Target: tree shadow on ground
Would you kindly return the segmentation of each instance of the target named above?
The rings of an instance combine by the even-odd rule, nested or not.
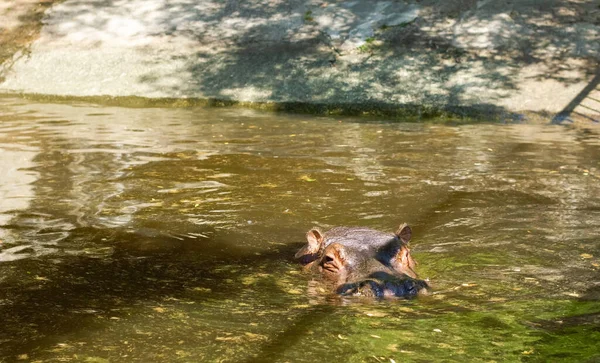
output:
[[[221,100],[258,100],[304,104],[315,104],[315,111],[335,112],[344,109],[351,115],[382,109],[382,113],[423,116],[438,116],[446,112],[454,114],[502,114],[505,110],[497,102],[519,92],[524,83],[551,80],[566,86],[586,81],[594,75],[600,55],[600,48],[595,41],[600,23],[592,1],[577,3],[557,0],[543,5],[525,2],[514,4],[487,4],[480,8],[475,2],[453,2],[454,7],[433,2],[422,2],[422,16],[410,24],[380,29],[372,43],[353,54],[341,54],[330,37],[322,31],[315,22],[305,21],[272,38],[263,37],[279,27],[267,21],[276,14],[283,14],[292,24],[304,15],[300,11],[311,7],[280,8],[252,2],[251,14],[262,17],[265,22],[256,22],[245,31],[238,32],[234,40],[227,46],[198,51],[188,59],[184,72],[190,75],[191,82],[172,86],[172,93],[195,93]],[[163,88],[150,74],[139,81]],[[228,19],[228,12],[219,12],[209,19]],[[349,32],[353,20],[339,27]],[[238,9],[241,15],[248,9]]]
[[[571,116],[574,115],[588,120],[595,123],[600,123],[600,98],[597,97],[600,95],[600,89],[597,88],[600,84],[600,68],[598,68],[595,76],[581,92],[552,119],[552,123],[559,124],[566,120],[572,121]],[[589,115],[581,112],[580,108],[584,108],[588,110]]]
[[[596,40],[600,31],[600,14],[594,1],[490,1],[456,0],[441,2],[432,0],[408,2],[405,9],[419,8],[419,16],[414,20],[393,26],[368,20],[379,15],[376,11],[366,15],[360,2],[344,3],[299,0],[289,1],[229,1],[129,2],[112,0],[82,1],[73,0],[56,6],[44,29],[46,35],[58,48],[62,45],[124,47],[154,54],[145,58],[142,74],[134,81],[151,94],[162,94],[237,102],[279,103],[273,109],[308,111],[316,113],[377,114],[418,118],[449,115],[505,115],[519,109],[519,96],[538,92],[539,82],[550,81],[558,93],[563,87],[588,81],[596,71],[600,57],[600,46]],[[353,49],[344,48],[344,42],[364,26],[378,26],[368,43]],[[370,4],[374,10],[390,2],[377,1]],[[174,62],[178,66],[163,68],[164,63]]]

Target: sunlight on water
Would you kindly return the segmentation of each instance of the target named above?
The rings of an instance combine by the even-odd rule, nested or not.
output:
[[[265,113],[236,109],[137,109],[78,104],[48,104],[0,97],[0,321],[0,361],[187,362],[347,361],[352,362],[461,361],[543,361],[600,359],[600,319],[600,130],[543,125],[478,124],[454,126],[431,123],[378,122]],[[434,293],[412,300],[377,301],[331,296],[303,273],[293,257],[311,226],[360,225],[391,232],[403,221],[413,226],[412,248],[420,277],[430,279]]]

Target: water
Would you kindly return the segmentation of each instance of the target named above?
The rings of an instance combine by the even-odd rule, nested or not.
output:
[[[374,362],[469,361],[600,361],[600,130],[543,125],[476,124],[456,126],[428,123],[369,122],[347,119],[261,113],[238,109],[178,109],[102,107],[90,104],[50,104],[0,97],[0,344],[0,361],[79,362],[305,362],[322,361]],[[434,294],[413,300],[370,301],[344,299],[317,292],[292,258],[311,226],[361,225],[392,232],[403,221],[413,226],[413,255],[418,262],[417,272],[434,286]]]

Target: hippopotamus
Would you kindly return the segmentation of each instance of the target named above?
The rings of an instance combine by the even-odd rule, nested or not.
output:
[[[412,257],[408,245],[412,235],[412,230],[405,222],[393,234],[379,231],[364,227],[335,227],[326,232],[322,232],[318,227],[314,227],[306,233],[307,243],[296,253],[295,257],[300,260],[306,270],[321,276],[323,281],[332,286],[333,290],[340,295],[365,296],[378,298],[395,297],[410,298],[427,291],[429,287],[428,282],[418,279],[414,270],[416,263]]]
[[[364,227],[335,227],[326,232],[322,232],[318,227],[314,227],[306,233],[307,244],[296,253],[295,257],[308,268],[322,257],[326,248],[335,244],[351,249],[352,253],[365,258],[373,258],[386,267],[396,272],[414,278],[418,278],[414,270],[416,263],[412,257],[408,245],[412,235],[412,229],[404,222],[395,233],[387,233]]]
[[[320,258],[307,265],[306,269],[321,276],[327,282],[333,285],[333,290],[340,295],[351,296],[362,296],[378,298],[398,297],[410,298],[420,294],[426,293],[429,287],[427,282],[407,275],[381,262],[373,256],[369,256],[364,250],[334,242],[325,247]]]

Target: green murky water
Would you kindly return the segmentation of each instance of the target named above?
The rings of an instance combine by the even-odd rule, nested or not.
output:
[[[77,362],[265,362],[578,361],[600,359],[600,131],[541,125],[446,125],[375,122],[269,114],[237,109],[132,109],[81,104],[46,104],[0,97],[0,361]],[[435,293],[414,300],[364,301],[314,294],[310,280],[291,259],[312,226],[361,225],[392,232],[404,220],[414,228],[412,245],[420,276],[431,280]]]

